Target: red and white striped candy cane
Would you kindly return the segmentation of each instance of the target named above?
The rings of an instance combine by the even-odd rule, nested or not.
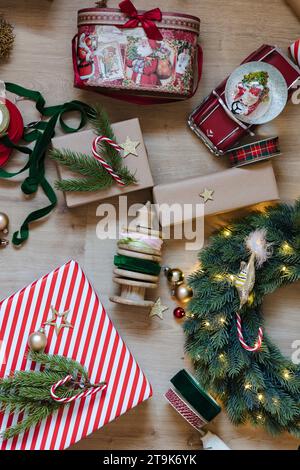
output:
[[[295,62],[299,67],[300,65],[300,39],[297,40],[289,46],[289,50],[292,57]]]
[[[242,331],[242,326],[241,317],[239,313],[239,312],[236,313],[237,319],[237,328],[239,340],[242,345],[244,349],[250,352],[254,352],[260,349],[262,344],[263,335],[263,331],[261,327],[259,328],[258,333],[258,337],[256,342],[254,346],[252,347],[249,346],[245,343]]]
[[[92,146],[92,151],[93,155],[101,164],[112,177],[119,185],[124,186],[125,184],[118,174],[114,172],[114,171],[110,164],[106,162],[106,160],[98,153],[97,148],[98,143],[102,141],[102,142],[106,142],[114,148],[119,152],[121,152],[122,148],[117,144],[113,141],[107,137],[103,136],[99,136],[94,139]]]
[[[85,398],[93,395],[99,392],[104,390],[107,386],[106,383],[102,383],[96,386],[93,386],[87,390],[80,392],[75,395],[71,397],[61,397],[57,396],[55,392],[56,392],[57,388],[69,382],[73,379],[72,375],[67,375],[65,378],[59,381],[55,384],[51,386],[50,392],[52,399],[59,403],[67,404],[72,402],[78,399]]]

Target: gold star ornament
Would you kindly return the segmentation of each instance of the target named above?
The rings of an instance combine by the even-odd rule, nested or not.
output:
[[[153,306],[150,311],[149,317],[151,318],[152,317],[157,316],[161,319],[163,319],[163,312],[169,309],[167,308],[169,307],[162,305],[161,300],[162,299],[158,298]]]
[[[133,141],[127,136],[125,143],[120,144],[120,146],[124,151],[124,158],[131,154],[137,157],[138,155],[136,148],[140,145],[140,142],[136,141]]]
[[[67,315],[68,317],[70,311],[68,310],[64,312],[60,313],[53,307],[51,305],[52,317],[45,322],[45,325],[47,325],[55,327],[55,331],[57,336],[58,336],[63,328],[73,328],[73,325],[69,322],[67,320]],[[62,318],[62,322],[58,325],[57,320],[58,318]]]
[[[199,194],[201,198],[202,197],[204,201],[204,203],[205,203],[210,200],[212,201],[214,200],[213,196],[214,192],[214,190],[212,190],[205,188],[203,192]]]

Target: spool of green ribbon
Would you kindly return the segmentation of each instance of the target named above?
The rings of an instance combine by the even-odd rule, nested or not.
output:
[[[146,274],[157,276],[160,274],[161,267],[158,263],[153,261],[136,258],[123,255],[115,255],[114,259],[114,263],[118,268],[141,273]]]

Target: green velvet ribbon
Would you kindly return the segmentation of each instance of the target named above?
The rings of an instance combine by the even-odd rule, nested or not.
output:
[[[115,255],[114,260],[114,265],[118,267],[118,268],[141,273],[146,274],[158,276],[160,273],[161,267],[158,262],[131,257],[123,255]]]
[[[86,125],[88,115],[92,115],[92,108],[88,105],[82,102],[76,100],[65,103],[61,105],[45,107],[45,100],[39,92],[27,89],[13,83],[5,82],[6,90],[19,96],[26,98],[35,102],[35,105],[41,116],[50,119],[33,123],[30,127],[24,128],[24,133],[23,138],[26,143],[36,142],[33,149],[23,146],[17,145],[10,141],[7,135],[1,138],[0,142],[10,148],[16,149],[29,156],[27,163],[18,171],[12,173],[0,168],[0,178],[4,178],[8,179],[29,170],[29,174],[24,180],[21,186],[22,192],[28,195],[36,193],[40,185],[49,201],[48,205],[29,214],[21,225],[20,229],[13,234],[12,241],[14,245],[19,245],[28,239],[29,233],[29,224],[47,215],[53,210],[57,203],[57,198],[53,189],[45,176],[45,159],[47,150],[55,131],[56,125],[58,121],[64,132],[69,133],[76,132]],[[64,120],[64,114],[72,111],[78,111],[80,116],[79,125],[75,128],[68,126]]]
[[[180,393],[204,419],[208,422],[210,421],[221,412],[221,408],[215,400],[203,390],[193,376],[184,369],[181,369],[171,380],[171,382],[174,386]]]

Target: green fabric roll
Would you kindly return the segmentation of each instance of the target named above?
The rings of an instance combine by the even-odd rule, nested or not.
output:
[[[171,382],[174,386],[180,393],[193,407],[206,421],[210,421],[221,412],[221,408],[213,398],[202,389],[198,383],[191,374],[184,369],[181,369],[171,380]]]
[[[114,260],[114,265],[118,267],[118,268],[141,273],[146,274],[158,276],[160,273],[161,267],[159,263],[152,261],[121,255],[115,255]]]

